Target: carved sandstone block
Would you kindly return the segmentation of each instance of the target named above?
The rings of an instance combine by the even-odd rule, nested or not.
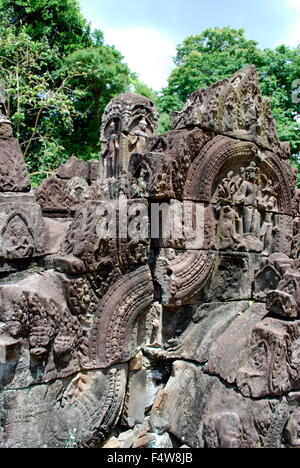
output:
[[[27,169],[22,152],[21,151],[18,140],[10,137],[6,138],[0,136],[0,192],[28,192],[30,189],[30,181],[28,175]]]
[[[23,202],[23,194],[19,202],[15,201],[14,202],[0,203],[0,247],[1,257],[5,259],[19,259],[40,256],[45,253],[45,249],[48,239],[48,233],[41,212],[40,206],[35,203]]]
[[[100,447],[118,419],[123,402],[126,382],[126,366],[120,365],[105,371],[92,371],[78,374],[74,377],[55,381],[48,384],[37,385],[30,389],[22,389],[2,392],[0,398],[1,410],[1,427],[3,428],[2,445],[7,448],[79,448]]]
[[[208,364],[208,369],[210,373],[217,375],[231,384],[235,382],[239,369],[244,361],[245,360],[252,334],[253,328],[268,314],[264,304],[252,304],[247,310],[237,317],[219,337],[210,349]]]

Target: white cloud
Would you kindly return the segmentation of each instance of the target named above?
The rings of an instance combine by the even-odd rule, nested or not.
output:
[[[124,57],[125,62],[129,65],[130,69],[139,74],[139,79],[149,86],[156,90],[160,89],[167,84],[167,79],[173,67],[172,57],[176,55],[176,43],[168,35],[158,30],[144,27],[139,27],[119,29],[104,28],[102,27],[102,31],[104,32],[105,42],[116,47],[116,49],[120,51]]]

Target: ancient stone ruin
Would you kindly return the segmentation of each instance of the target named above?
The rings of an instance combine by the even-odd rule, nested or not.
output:
[[[0,305],[0,446],[4,448],[29,447],[95,448],[100,447],[168,448],[175,447],[296,447],[300,445],[300,287],[299,258],[300,191],[295,189],[296,175],[290,164],[290,144],[278,140],[269,100],[261,98],[255,67],[249,67],[207,89],[193,92],[182,111],[171,115],[172,130],[162,135],[156,135],[157,116],[153,103],[145,97],[128,93],[115,98],[105,109],[101,129],[102,153],[99,161],[84,162],[74,157],[32,192],[22,153],[6,116],[0,118]]]

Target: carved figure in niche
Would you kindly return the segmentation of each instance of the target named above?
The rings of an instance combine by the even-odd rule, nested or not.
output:
[[[245,129],[250,131],[252,133],[260,135],[262,131],[261,125],[259,119],[259,114],[258,110],[260,107],[258,91],[256,84],[252,81],[250,81],[247,86],[247,90],[244,95],[244,103]]]
[[[288,445],[292,447],[300,447],[300,408],[297,408],[291,415],[285,428],[284,434],[284,438]]]
[[[162,346],[162,305],[158,302],[154,302],[151,306],[149,311],[146,316],[146,345],[154,347],[158,347]]]
[[[222,208],[217,234],[223,249],[230,248],[235,248],[234,243],[240,247],[246,245],[246,250],[259,252],[263,251],[266,255],[271,253],[273,240],[276,230],[274,213],[278,212],[277,191],[277,186],[274,186],[273,182],[264,175],[259,174],[259,169],[253,160],[248,167],[241,167],[238,174],[234,175],[234,171],[229,171],[219,184],[212,198],[211,202],[216,204],[216,213],[220,211],[222,205],[232,205],[231,210]],[[223,220],[225,214],[225,223],[222,227]],[[241,242],[240,237],[243,237],[244,242]],[[240,227],[239,217],[242,221]],[[229,241],[230,237],[234,242]],[[231,229],[230,226],[230,217],[231,219]]]
[[[139,123],[137,128],[136,128],[132,134],[129,134],[128,139],[128,144],[130,153],[143,153],[146,148],[147,141],[148,139],[148,135],[146,130],[147,128],[147,124],[146,119],[142,118]]]
[[[296,218],[294,221],[293,226],[293,233],[292,248],[292,252],[293,258],[297,259],[298,258],[300,257],[300,218]]]
[[[120,163],[119,158],[120,144],[119,140],[117,124],[115,120],[113,120],[109,123],[107,134],[107,145],[105,150],[103,154],[104,168],[104,173],[107,179],[108,178],[118,177],[120,166],[119,168]]]
[[[260,176],[260,181],[261,185],[265,184],[261,189],[261,194],[259,194],[259,203],[263,204],[263,205],[267,203],[271,198],[274,199],[275,197],[275,202],[273,208],[273,209],[277,208],[277,203],[276,196],[278,187],[278,183],[274,188],[272,181],[268,179],[263,175]]]
[[[76,204],[87,201],[89,198],[90,200],[91,193],[88,185],[85,179],[84,179],[80,177],[74,177],[69,181],[68,186],[70,193],[71,198],[72,196],[72,201]]]
[[[238,214],[235,209],[229,206],[225,206],[221,208],[221,212],[218,227],[217,237],[218,241],[218,247],[222,250],[231,249],[229,248],[241,250],[246,249],[246,245],[243,239],[242,219]]]
[[[236,195],[242,184],[245,180],[245,173],[246,169],[243,167],[241,167],[238,174],[234,176],[234,171],[229,171],[226,176],[221,182],[218,186],[211,203],[216,203],[220,201],[226,202],[231,201],[229,202],[234,202]]]
[[[35,248],[33,237],[28,228],[23,220],[19,215],[15,215],[15,216],[11,218],[6,227],[3,231],[3,242],[5,246],[4,249],[7,254],[12,257],[17,258],[28,257],[33,255]]]
[[[257,251],[262,251],[262,246],[260,240],[261,217],[259,212],[257,209],[257,202],[259,190],[258,181],[258,168],[255,162],[252,161],[245,171],[245,179],[242,183],[238,192],[235,197],[236,204],[242,207],[243,227],[244,238],[247,240],[249,249]]]
[[[218,187],[218,195],[220,199],[227,200],[231,200],[232,196],[233,192],[234,194],[235,182],[233,176],[233,171],[229,171],[227,174],[227,177],[223,179],[221,183]]]
[[[255,162],[251,162],[249,166],[245,169],[245,179],[242,183],[236,198],[236,202],[244,207],[243,210],[243,217],[244,233],[247,234],[253,233],[253,234],[257,233],[257,220],[255,216],[255,208],[257,204],[258,187],[257,183],[258,169]]]
[[[224,116],[223,118],[224,130],[229,132],[233,130],[237,127],[236,106],[236,96],[233,92],[228,96],[227,100],[228,99],[225,105]]]
[[[241,167],[239,170],[239,174],[234,177],[235,186],[237,190],[241,187],[242,184],[245,180],[246,174],[245,176],[245,171],[246,171],[245,167]]]

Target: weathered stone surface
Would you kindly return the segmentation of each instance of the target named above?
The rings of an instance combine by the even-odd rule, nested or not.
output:
[[[43,218],[48,234],[48,241],[45,247],[45,252],[49,255],[58,254],[61,250],[61,243],[62,243],[66,233],[68,230],[72,221],[71,219],[63,218],[51,218],[45,217]]]
[[[40,186],[35,192],[36,199],[42,209],[44,214],[57,217],[68,216],[74,213],[81,204],[92,198],[91,190],[85,178],[76,176],[69,179],[60,178],[56,176],[53,176],[44,180]]]
[[[63,179],[72,179],[74,176],[86,179],[89,179],[89,165],[86,161],[81,160],[74,156],[72,156],[69,160],[58,169],[56,173],[56,176]]]
[[[261,256],[242,252],[219,252],[216,258],[213,270],[205,287],[205,301],[223,301],[234,300],[251,299],[255,273],[259,268],[261,260]]]
[[[177,337],[170,338],[166,344],[167,350],[166,357],[171,358],[184,359],[202,364],[208,361],[211,348],[218,339],[227,329],[236,318],[244,313],[250,306],[250,301],[240,301],[242,302],[218,303],[212,303],[199,306],[194,313],[192,320],[184,332]],[[178,334],[178,328],[176,330]]]
[[[131,175],[131,195],[134,197],[144,196],[148,198],[161,199],[171,198],[182,199],[182,194],[189,167],[206,143],[212,138],[213,134],[205,132],[198,128],[191,129],[185,129],[185,131],[171,131],[159,136],[155,136],[149,140],[148,148],[149,152],[144,153],[143,155],[133,154],[130,161],[129,171]]]
[[[5,285],[0,287],[1,306],[0,313],[2,340],[14,339],[14,345],[8,358],[2,365],[0,388],[23,388],[37,383],[50,381],[56,378],[69,376],[79,370],[83,332],[82,328],[78,319],[68,308],[63,292],[54,273],[48,272],[47,274],[41,275],[36,274],[14,284]]]
[[[100,445],[113,427],[118,418],[123,401],[126,381],[126,367],[118,366],[106,371],[97,371],[77,374],[75,378],[71,379],[57,380],[46,385],[38,385],[29,389],[22,389],[2,392],[0,396],[1,404],[1,424],[3,428],[4,447],[9,448],[65,448],[96,447]]]
[[[144,266],[120,278],[108,291],[103,297],[99,303],[94,319],[89,339],[89,360],[84,364],[88,367],[92,366],[98,368],[108,367],[117,362],[125,362],[129,361],[143,344],[145,339],[143,323],[139,325],[138,318],[142,316],[153,300],[153,286],[151,274],[148,266]]]
[[[289,143],[278,141],[269,102],[260,97],[255,67],[247,67],[228,79],[192,94],[183,110],[171,116],[173,130],[156,136],[157,115],[153,103],[145,97],[129,93],[115,98],[104,110],[101,127],[102,154],[99,161],[85,162],[73,157],[31,193],[24,160],[7,118],[0,115],[0,290],[0,447],[122,448],[239,447],[299,447],[300,395],[299,353],[300,345],[300,280],[299,249],[300,191],[295,189],[296,175],[289,162],[291,153]]]
[[[264,304],[253,304],[244,312],[234,320],[220,336],[213,345],[209,354],[208,365],[208,369],[210,373],[217,375],[229,383],[234,383],[239,369],[244,361],[251,338],[253,328],[268,314]]]
[[[115,436],[112,436],[107,439],[107,440],[101,447],[101,448],[112,449],[121,448],[120,442],[118,440]]]
[[[127,93],[119,96],[109,103],[105,109],[102,117],[101,132],[101,140],[103,148],[99,166],[99,172],[98,176],[100,180],[110,179],[111,178],[118,179],[127,174],[130,156],[132,153],[143,153],[146,149],[148,140],[153,134],[156,129],[157,123],[157,117],[154,105],[149,99],[143,96],[131,93]]]
[[[248,346],[246,360],[243,366],[239,370],[237,377],[237,385],[244,396],[255,398],[270,395],[281,395],[292,389],[296,389],[300,388],[299,359],[300,321],[295,321],[289,322],[271,318],[265,318],[262,322],[257,324],[254,328],[252,332],[251,340]]]
[[[33,257],[40,256],[44,254],[49,235],[42,217],[41,209],[36,203],[22,202],[14,202],[0,203],[0,257],[6,259],[20,259],[28,257]]]
[[[192,250],[180,251],[176,251],[172,249],[162,249],[156,262],[154,274],[155,278],[161,289],[162,299],[162,304],[170,307],[193,303],[199,303],[203,298],[203,288],[209,279],[215,263],[215,255],[213,252]]]
[[[147,200],[131,200],[122,204],[122,200],[116,201],[88,201],[82,208],[78,210],[62,242],[61,251],[64,258],[70,256],[70,262],[75,257],[82,265],[82,271],[92,271],[117,267],[137,266],[147,262],[149,254],[149,232],[148,209]]]
[[[183,443],[191,447],[228,448],[237,448],[246,447],[257,448],[262,446],[267,447],[281,447],[281,436],[289,414],[286,399],[270,400],[253,401],[244,398],[232,389],[226,387],[216,378],[203,373],[202,368],[191,363],[175,361],[172,376],[164,390],[159,393],[151,411],[151,427],[158,433],[170,432]]]
[[[259,146],[269,149],[271,149],[280,154],[284,153],[283,148],[280,147],[276,131],[276,126],[273,119],[271,107],[269,99],[262,99],[258,85],[258,79],[256,69],[253,65],[238,71],[232,78],[223,80],[206,89],[201,89],[194,92],[189,98],[183,110],[172,115],[172,125],[174,129],[182,129],[188,126],[198,126],[218,133],[236,137],[241,140],[255,141]]]
[[[300,293],[300,275],[299,260],[293,261],[278,284],[276,290],[270,290],[267,294],[267,309],[271,312],[282,317],[291,318],[297,318],[299,315]]]
[[[129,370],[132,371],[138,371],[142,369],[143,365],[143,355],[141,351],[133,358],[132,359],[129,363]]]
[[[276,289],[278,285],[284,274],[290,266],[293,260],[286,255],[282,253],[275,253],[270,256],[266,259],[263,259],[258,272],[255,276],[255,281],[254,298],[261,300],[265,300],[268,291]]]
[[[212,248],[215,244],[215,225],[216,223],[213,210],[211,206],[205,206],[204,204],[187,201],[183,202],[176,200],[171,200],[167,203],[151,203],[151,239],[159,239],[159,247],[164,248],[168,248],[190,250],[202,250]],[[159,214],[161,213],[163,222],[159,224]]]

